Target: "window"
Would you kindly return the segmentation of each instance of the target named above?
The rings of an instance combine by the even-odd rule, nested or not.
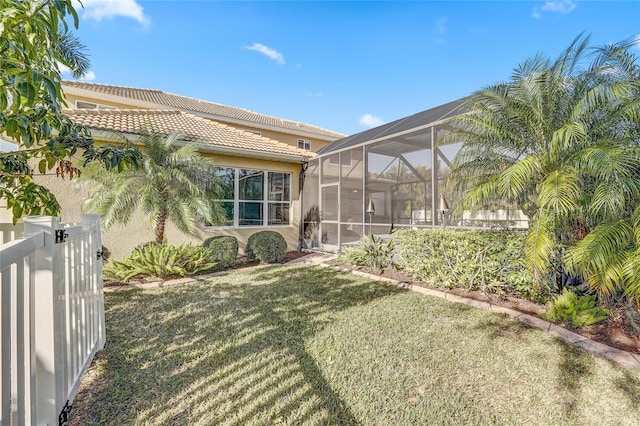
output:
[[[233,226],[234,222],[235,177],[235,169],[230,168],[216,167],[216,173],[220,180],[220,186],[221,198],[217,200],[213,200],[213,203],[218,205],[224,213],[224,220],[219,225]]]
[[[290,221],[291,187],[291,174],[284,172],[267,172],[259,170],[217,167],[217,175],[221,181],[221,199],[211,201],[218,204],[226,214],[226,221],[220,225],[233,226],[252,226],[289,225]]]
[[[109,109],[117,109],[116,107],[104,105],[97,104],[89,102],[80,101],[76,101],[76,108],[79,109],[88,109],[93,110],[98,109],[102,110]]]
[[[264,172],[260,171],[240,169],[239,172],[239,226],[261,226],[263,223],[264,177]]]
[[[290,173],[268,172],[268,179],[269,197],[268,204],[269,208],[268,225],[287,225],[289,221],[290,191],[290,181],[291,177]]]
[[[309,140],[299,139],[297,140],[298,148],[306,150],[311,150],[311,141]]]
[[[79,109],[98,109],[98,108],[97,104],[86,102],[80,101],[76,101],[76,107]]]

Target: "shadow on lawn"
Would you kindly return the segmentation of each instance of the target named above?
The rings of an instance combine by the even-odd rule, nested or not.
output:
[[[358,424],[354,415],[326,380],[315,361],[306,351],[305,342],[321,330],[340,311],[403,291],[395,287],[364,281],[344,272],[306,267],[261,267],[243,272],[246,282],[234,284],[225,282],[226,277],[204,284],[184,286],[155,293],[133,292],[111,293],[107,301],[107,345],[101,357],[97,381],[83,386],[75,403],[80,407],[75,422],[96,422],[102,424],[152,423],[159,424],[301,424],[306,422],[324,424]]]
[[[561,403],[567,419],[575,419],[576,415],[576,405],[583,399],[580,394],[582,385],[588,377],[592,375],[595,362],[593,357],[581,349],[563,342],[558,342],[561,346],[561,354],[562,360],[559,366],[557,381],[557,386],[562,399]]]
[[[635,378],[627,371],[623,371],[623,378],[616,379],[616,386],[627,396],[634,407],[638,408],[640,405],[640,380]]]

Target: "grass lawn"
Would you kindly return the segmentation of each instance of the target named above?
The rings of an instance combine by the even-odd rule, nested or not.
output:
[[[76,399],[70,424],[265,425],[333,424],[392,425],[549,424],[640,425],[640,371],[626,369],[577,349],[542,332],[497,314],[432,298],[353,275],[324,268],[304,266],[266,266],[242,269],[204,282],[156,290],[106,293],[107,345],[84,380]]]

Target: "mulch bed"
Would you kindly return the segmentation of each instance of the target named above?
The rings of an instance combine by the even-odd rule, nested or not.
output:
[[[579,329],[569,329],[574,332],[598,342],[623,350],[640,355],[640,337],[635,334],[632,327],[624,314],[624,307],[618,307],[610,311],[610,317],[603,322]],[[479,291],[465,291],[461,289],[450,289],[449,293],[468,298],[490,303],[494,305],[501,306],[539,317],[544,313],[547,306],[520,298],[516,295],[502,295],[490,294]],[[415,280],[408,274],[400,270],[390,269],[379,271],[374,271],[366,267],[356,266],[346,263],[332,261],[331,265],[360,271],[392,279],[409,284],[432,289],[427,283]]]

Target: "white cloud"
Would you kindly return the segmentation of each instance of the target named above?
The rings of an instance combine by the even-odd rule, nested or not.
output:
[[[150,18],[144,14],[142,6],[135,0],[82,0],[83,9],[76,1],[76,6],[78,7],[78,11],[83,10],[82,17],[88,19],[93,19],[97,21],[113,18],[119,16],[130,18],[135,20],[145,26],[150,25]]]
[[[434,21],[434,25],[435,31],[439,34],[443,34],[447,32],[447,29],[448,17],[440,17]]]
[[[91,81],[95,80],[96,75],[95,74],[93,71],[89,71],[83,75],[80,79],[82,81]]]
[[[385,123],[380,117],[374,116],[371,114],[364,114],[364,115],[360,117],[359,122],[361,124],[371,128],[379,126]]]
[[[544,3],[541,7],[535,7],[532,12],[532,16],[537,19],[543,18],[541,12],[549,12],[566,14],[572,12],[577,6],[575,0],[556,0],[554,1],[548,1]]]
[[[57,62],[58,69],[60,72],[61,73],[69,73],[71,72],[70,68],[63,64],[59,62]]]
[[[564,13],[569,13],[575,9],[577,4],[572,0],[561,0],[557,1],[548,1],[542,6],[542,10],[545,11]]]
[[[284,64],[285,62],[283,55],[279,52],[264,45],[259,43],[254,43],[253,45],[244,47],[248,50],[256,51],[266,56],[280,64]]]
[[[57,64],[59,70],[62,75],[63,78],[74,78],[72,74],[71,69],[65,65],[59,62]],[[95,72],[91,71],[86,72],[83,76],[78,79],[81,81],[91,81],[95,80],[96,77]]]

